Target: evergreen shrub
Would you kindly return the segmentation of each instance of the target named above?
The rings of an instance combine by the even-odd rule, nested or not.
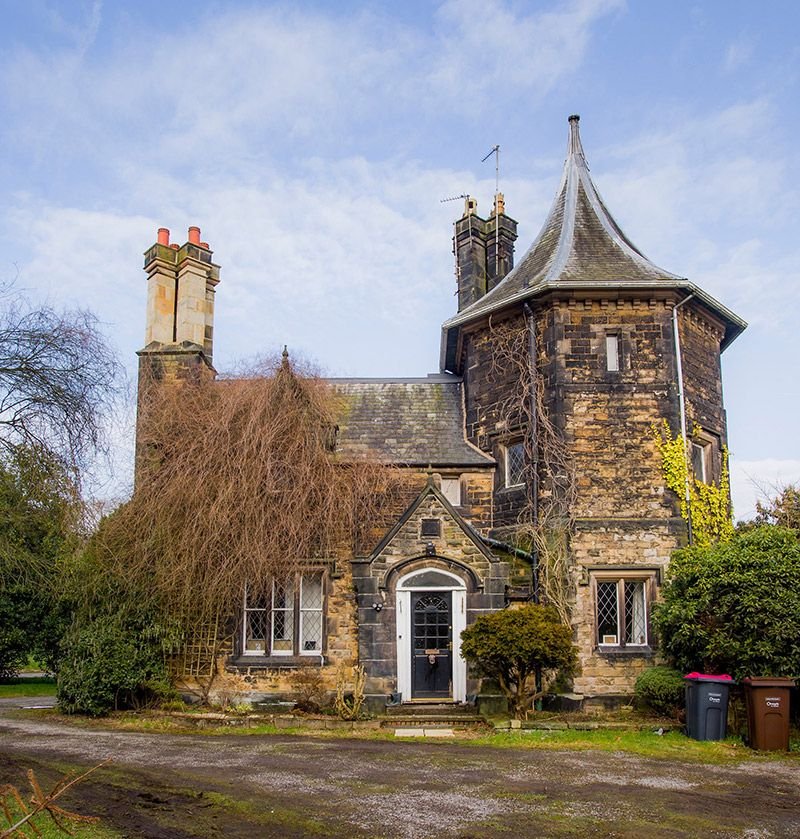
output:
[[[572,630],[562,623],[554,607],[531,604],[518,609],[508,609],[480,616],[474,623],[462,632],[461,652],[476,674],[495,679],[508,699],[516,717],[521,718],[527,714],[535,693],[533,682],[537,671],[552,671],[559,669],[565,674],[573,673],[577,666],[577,653],[572,641]]]
[[[101,615],[90,621],[74,625],[66,635],[62,648],[63,652],[58,673],[57,692],[59,708],[66,713],[102,716],[113,710],[151,705],[177,697],[169,678],[160,635],[157,628],[140,625],[136,626],[116,615]]]
[[[772,525],[764,525],[736,534],[730,541],[709,547],[693,547],[680,550],[672,555],[662,602],[655,607],[654,618],[663,651],[675,666],[685,672],[726,673],[739,680],[747,676],[800,676],[800,543],[796,531]]]
[[[685,707],[685,683],[680,672],[672,668],[664,666],[655,666],[647,669],[637,678],[634,693],[637,703],[659,714],[670,716],[676,716],[678,711]]]

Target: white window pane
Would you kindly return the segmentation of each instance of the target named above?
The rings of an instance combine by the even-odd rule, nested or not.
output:
[[[245,624],[245,652],[250,652],[265,653],[267,641],[267,614],[265,610],[248,610],[246,613]]]
[[[283,583],[273,582],[272,638],[272,653],[280,655],[292,654],[294,647],[294,586],[291,580]]]
[[[245,654],[265,654],[267,649],[268,634],[268,620],[267,597],[263,589],[257,589],[250,586],[245,586],[244,601],[243,632],[243,650]]]
[[[461,485],[460,478],[442,478],[441,490],[444,497],[454,506],[461,506]]]
[[[322,609],[322,574],[316,574],[310,575],[304,574],[301,581],[301,609]]]
[[[300,600],[301,604],[300,619],[300,654],[320,654],[322,649],[323,613],[323,579],[321,573],[303,574],[301,581],[301,589]]]
[[[618,644],[618,581],[599,581],[597,585],[597,616],[598,644]]]
[[[306,612],[302,614],[302,632],[301,636],[302,642],[301,653],[319,653],[322,649],[322,611],[316,612]]]
[[[606,338],[606,348],[607,370],[615,372],[620,370],[619,345],[619,338],[615,335],[608,335]]]
[[[694,478],[701,482],[707,482],[708,473],[707,464],[709,450],[709,446],[705,444],[692,442],[691,446],[692,452],[692,469]]]
[[[645,583],[641,581],[626,581],[624,585],[625,595],[625,621],[626,627],[625,638],[626,644],[639,644],[643,645],[647,643],[646,609],[645,596]]]

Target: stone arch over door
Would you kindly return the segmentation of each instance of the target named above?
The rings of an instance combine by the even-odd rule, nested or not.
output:
[[[419,698],[438,698],[462,702],[466,700],[467,675],[466,663],[460,653],[460,634],[466,626],[466,600],[469,575],[455,572],[451,563],[424,559],[408,564],[405,572],[396,578],[395,594],[396,604],[397,686],[403,701]],[[443,667],[447,658],[451,676],[449,689],[443,693],[439,684],[430,683],[431,691],[420,687],[420,662],[414,662],[421,657],[430,658],[431,673]],[[436,647],[416,650],[415,643],[422,643],[422,639]],[[449,624],[437,628],[436,623],[442,619],[446,608]],[[442,649],[442,643],[451,645],[449,650]]]

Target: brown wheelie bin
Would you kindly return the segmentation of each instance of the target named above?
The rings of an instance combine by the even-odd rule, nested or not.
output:
[[[743,680],[747,708],[749,745],[754,749],[769,751],[787,751],[789,747],[790,707],[790,690],[794,685],[794,679],[775,677],[750,677]]]

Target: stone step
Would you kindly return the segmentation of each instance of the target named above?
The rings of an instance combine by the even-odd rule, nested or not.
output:
[[[385,716],[381,721],[381,728],[418,728],[423,729],[480,728],[486,726],[485,720],[477,716],[463,716],[430,715],[426,716]]]
[[[475,706],[456,704],[434,703],[405,703],[403,704],[386,706],[386,714],[392,716],[421,716],[443,714],[461,717],[473,717],[478,715]]]

